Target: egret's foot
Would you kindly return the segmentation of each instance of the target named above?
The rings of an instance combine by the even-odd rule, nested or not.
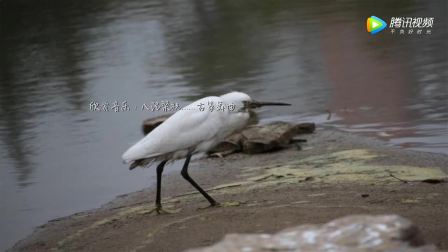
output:
[[[154,209],[157,214],[173,214],[178,213],[182,210],[180,209],[172,209],[162,208],[162,206],[156,206],[155,209]]]
[[[178,213],[182,210],[178,209],[172,209],[172,210],[164,208],[163,210],[162,208],[158,210],[155,211],[159,214],[173,214]]]
[[[219,203],[217,202],[206,207],[201,207],[197,209],[201,210],[210,208],[219,207],[235,207],[239,206],[245,202],[233,201],[229,201],[227,202]]]
[[[227,201],[229,202],[224,202],[219,206],[224,207],[234,207],[239,206],[243,203],[242,202],[236,201]]]
[[[213,153],[209,156],[214,157],[223,158],[224,157],[222,153],[218,152],[217,153]]]
[[[224,158],[224,157],[234,153],[237,151],[234,149],[232,149],[230,150],[218,152],[213,153],[209,154],[209,157],[213,157]]]
[[[204,207],[200,207],[197,209],[202,210],[212,208],[220,207],[221,205],[221,203],[217,202],[215,202],[211,204],[208,206]]]

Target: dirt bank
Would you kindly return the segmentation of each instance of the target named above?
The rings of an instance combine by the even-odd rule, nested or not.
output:
[[[209,245],[221,239],[228,232],[273,232],[292,226],[307,223],[323,223],[335,218],[351,214],[398,214],[411,220],[420,227],[427,241],[448,250],[448,196],[448,184],[440,181],[446,179],[448,156],[444,155],[410,151],[388,147],[381,142],[344,133],[320,129],[315,134],[303,136],[309,141],[299,150],[294,146],[289,149],[267,154],[252,155],[238,154],[220,158],[194,160],[191,164],[191,175],[224,206],[216,208],[197,209],[207,206],[207,201],[194,191],[189,184],[176,174],[165,176],[163,180],[162,192],[165,207],[177,213],[156,216],[153,211],[154,188],[122,196],[101,208],[54,220],[36,229],[34,233],[14,246],[12,250],[29,251],[68,250],[107,251],[179,251],[189,248]]]

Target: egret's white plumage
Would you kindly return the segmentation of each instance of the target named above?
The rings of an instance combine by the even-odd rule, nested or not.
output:
[[[168,161],[187,157],[181,172],[182,176],[204,196],[209,202],[211,206],[216,206],[218,203],[191,178],[188,173],[188,167],[191,156],[196,153],[208,151],[230,134],[245,127],[249,119],[249,109],[256,108],[265,105],[290,105],[285,103],[259,102],[253,101],[247,94],[239,92],[231,92],[218,97],[214,96],[206,97],[196,101],[178,111],[167,119],[137,143],[129,148],[122,156],[123,160],[127,162],[132,162],[130,169],[140,166],[146,166],[154,161],[161,161],[157,167],[157,179],[156,210],[158,213],[162,211],[161,202],[161,185],[162,173],[165,165]],[[209,105],[213,105],[213,109],[210,109]],[[232,105],[234,109],[227,107]]]
[[[215,96],[206,97],[198,100],[178,111],[125,152],[122,157],[125,162],[130,162],[145,159],[154,160],[169,159],[171,160],[185,157],[189,153],[206,152],[217,144],[226,137],[235,131],[241,129],[247,124],[249,117],[248,109],[244,109],[244,102],[249,102],[253,100],[246,94],[239,92],[232,92],[219,97]],[[217,111],[217,105],[221,103],[225,107],[224,111]],[[231,111],[227,109],[227,105],[235,105],[235,109]],[[209,108],[209,103],[214,105],[213,112]],[[199,110],[201,103],[204,107],[204,111]]]

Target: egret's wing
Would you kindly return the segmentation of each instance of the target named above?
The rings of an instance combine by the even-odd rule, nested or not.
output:
[[[217,97],[206,97],[195,102],[175,113],[141,140],[126,151],[122,156],[125,161],[131,161],[146,158],[154,157],[165,154],[174,152],[180,150],[184,150],[195,146],[203,142],[211,139],[219,132],[220,128],[223,124],[224,117],[225,112],[219,111],[209,111],[207,105],[210,101],[214,103],[221,102],[221,98]],[[199,104],[204,104],[205,108],[203,112],[199,110]]]

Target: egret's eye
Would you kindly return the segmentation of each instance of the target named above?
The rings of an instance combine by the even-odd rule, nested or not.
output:
[[[250,107],[251,109],[251,102],[249,101],[242,101],[243,105],[239,110],[238,108],[238,112],[242,112],[247,111]]]

